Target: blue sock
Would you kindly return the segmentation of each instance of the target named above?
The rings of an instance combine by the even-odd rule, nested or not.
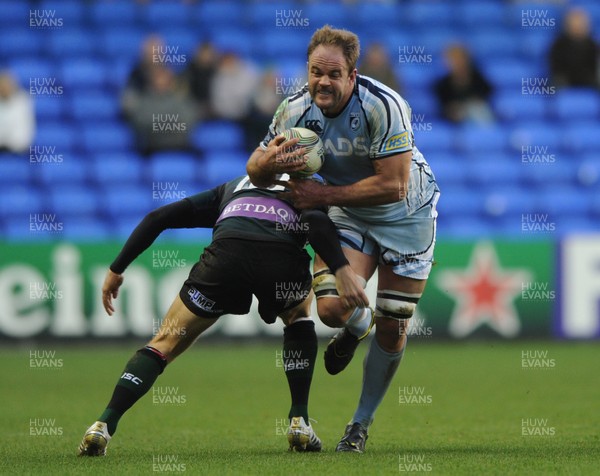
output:
[[[375,338],[373,338],[368,352],[364,359],[363,378],[362,390],[358,407],[352,420],[353,423],[358,422],[365,428],[369,427],[373,420],[374,413],[380,404],[393,378],[402,358],[406,344],[400,352],[396,353],[390,353],[383,350],[378,344]]]

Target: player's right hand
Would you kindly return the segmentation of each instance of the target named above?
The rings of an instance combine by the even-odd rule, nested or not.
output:
[[[122,284],[124,279],[122,275],[115,273],[109,269],[105,278],[102,289],[102,299],[103,305],[108,315],[112,316],[115,311],[112,301],[113,298],[117,298],[118,294],[119,288]]]
[[[259,163],[260,168],[267,168],[271,173],[276,174],[289,173],[298,171],[304,169],[307,159],[305,156],[307,150],[303,147],[296,147],[300,138],[291,138],[288,141],[282,133],[270,141]]]

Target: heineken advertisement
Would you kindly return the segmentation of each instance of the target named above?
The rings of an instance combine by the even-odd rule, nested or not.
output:
[[[540,337],[592,338],[600,336],[600,237],[570,238],[561,243],[553,241],[513,241],[437,242],[436,264],[408,332],[411,337],[421,339],[452,338],[458,339]],[[120,249],[121,244],[77,244],[67,243],[3,244],[0,264],[0,339],[61,338],[95,338],[148,337],[157,332],[163,317],[202,250],[202,246],[189,244],[157,242],[125,271],[125,281],[116,300],[117,313],[111,317],[106,314],[101,304],[101,288],[108,266]],[[281,322],[268,326],[260,321],[255,301],[248,316],[225,316],[205,334],[233,337],[281,335]],[[318,335],[329,336],[333,333],[316,319]],[[369,281],[368,294],[374,306],[376,279]],[[281,288],[278,292],[290,293],[296,290]]]

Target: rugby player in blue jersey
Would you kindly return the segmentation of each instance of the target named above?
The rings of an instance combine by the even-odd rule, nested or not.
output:
[[[338,242],[334,225],[323,211],[311,210],[302,214],[279,196],[284,187],[256,188],[245,175],[212,189],[159,208],[148,214],[133,231],[107,273],[102,292],[103,305],[110,316],[115,312],[113,302],[124,279],[123,273],[130,263],[153,243],[162,231],[171,228],[213,228],[213,238],[192,270],[165,317],[157,334],[129,360],[116,385],[107,407],[85,434],[79,448],[80,456],[105,456],[107,446],[122,415],[149,390],[168,364],[184,351],[223,314],[244,314],[249,311],[253,294],[257,297],[259,314],[266,323],[273,323],[278,315],[285,324],[283,349],[284,367],[292,400],[289,416],[288,440],[291,449],[301,451],[320,451],[321,443],[309,423],[308,400],[317,350],[317,339],[310,313],[312,297],[310,266],[310,258],[304,249],[307,239],[313,247],[334,269],[340,294],[346,296],[350,305],[364,305],[368,302],[359,277],[351,270]],[[295,292],[283,294],[277,291],[283,283]],[[288,144],[294,146],[299,139],[291,139]]]
[[[325,162],[319,173],[327,181],[326,185],[310,180],[295,179],[288,183],[286,197],[302,210],[328,205],[330,218],[335,223],[341,244],[352,268],[367,282],[377,270],[378,288],[374,316],[368,307],[349,308],[349,303],[337,292],[334,276],[321,259],[315,259],[313,288],[316,296],[319,318],[328,326],[340,328],[325,351],[325,366],[329,373],[336,374],[348,365],[358,344],[369,332],[374,318],[376,326],[375,336],[365,358],[363,383],[359,404],[337,447],[337,451],[363,452],[371,423],[397,369],[406,346],[408,323],[423,292],[432,265],[439,189],[429,165],[415,145],[411,123],[411,110],[407,102],[397,93],[378,81],[358,74],[356,66],[359,55],[359,39],[354,33],[325,26],[314,33],[308,46],[308,82],[303,88],[283,101],[275,113],[267,135],[248,160],[247,171],[255,186],[268,186],[277,182],[276,174],[297,172],[304,167],[303,149],[298,149],[294,160],[281,160],[281,132],[292,127],[305,127],[316,132],[324,142]]]

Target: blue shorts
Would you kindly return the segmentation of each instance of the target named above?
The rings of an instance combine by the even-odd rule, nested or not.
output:
[[[353,249],[372,256],[378,255],[379,263],[393,267],[393,272],[398,275],[416,279],[427,279],[432,268],[436,233],[437,201],[440,193],[436,193],[430,202],[408,216],[392,223],[374,224],[353,217],[340,207],[330,207],[328,214],[336,226],[342,247]]]

